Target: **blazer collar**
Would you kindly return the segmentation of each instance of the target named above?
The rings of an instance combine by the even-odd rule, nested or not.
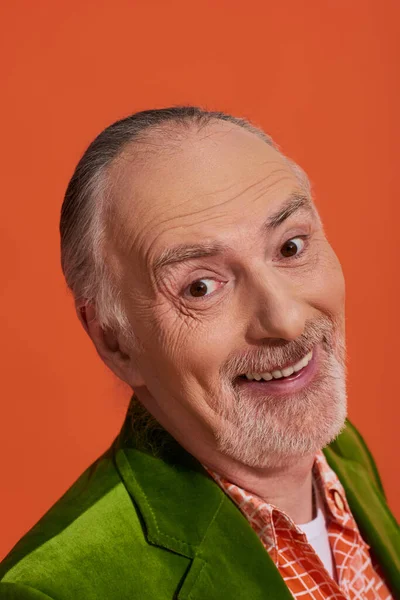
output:
[[[349,455],[346,438],[353,434],[349,426],[332,444],[323,450],[328,463],[337,475],[346,493],[347,501],[363,538],[370,547],[371,553],[381,568],[386,581],[394,596],[400,598],[400,536],[399,527],[387,504],[383,491],[373,477],[373,473]]]

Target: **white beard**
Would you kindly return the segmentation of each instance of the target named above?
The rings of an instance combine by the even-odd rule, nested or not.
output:
[[[321,352],[320,370],[304,391],[284,397],[267,396],[257,402],[247,394],[245,389],[233,387],[231,383],[224,382],[223,398],[232,399],[217,410],[222,421],[216,433],[217,446],[219,451],[248,466],[259,468],[276,468],[289,464],[299,457],[316,453],[336,438],[344,426],[347,413],[347,400],[345,354],[344,343],[339,343],[339,360],[334,353]]]

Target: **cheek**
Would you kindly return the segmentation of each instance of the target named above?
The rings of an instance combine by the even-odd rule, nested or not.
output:
[[[317,267],[313,272],[310,278],[310,283],[308,287],[310,302],[312,304],[323,312],[327,312],[338,317],[344,310],[345,302],[345,281],[342,268],[338,258],[331,247],[327,246],[319,258]]]
[[[188,331],[188,335],[182,335],[177,346],[177,353],[175,360],[181,361],[183,368],[193,372],[196,377],[208,377],[212,376],[226,357],[227,348],[230,348],[229,323],[220,321],[212,324],[197,322],[192,323],[187,326]]]
[[[203,322],[200,318],[177,312],[174,307],[161,304],[150,311],[136,324],[145,348],[145,354],[153,373],[158,373],[162,378],[167,377],[182,382],[191,378],[203,380],[206,375],[219,367],[223,349],[225,345],[221,333],[221,327],[210,326],[208,321]]]
[[[163,350],[167,378],[174,372],[174,379],[178,381],[181,389],[194,389],[198,387],[211,394],[220,384],[220,377],[219,372],[221,365],[225,362],[230,349],[234,343],[232,332],[232,321],[227,314],[224,319],[218,319],[218,323],[203,322],[189,318],[171,328],[165,336],[165,346]]]

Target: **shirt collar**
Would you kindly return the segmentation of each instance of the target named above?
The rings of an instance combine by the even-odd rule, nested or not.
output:
[[[203,465],[209,474],[240,509],[260,538],[273,560],[277,565],[278,539],[278,533],[282,526],[294,536],[304,541],[304,533],[285,512],[254,494],[229,481],[222,476]],[[316,454],[313,466],[313,477],[324,506],[327,518],[335,522],[340,526],[349,528],[359,534],[357,526],[352,516],[343,487],[335,473],[328,464],[322,450]]]

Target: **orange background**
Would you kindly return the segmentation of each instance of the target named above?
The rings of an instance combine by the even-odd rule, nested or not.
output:
[[[0,237],[1,276],[0,323],[3,342],[1,348],[1,466],[0,557],[15,543],[61,495],[77,477],[109,445],[121,425],[130,392],[106,371],[77,321],[60,271],[58,225],[60,206],[69,177],[84,148],[100,130],[113,121],[137,110],[181,103],[194,103],[248,117],[264,127],[309,174],[327,233],[341,261],[347,282],[347,339],[349,359],[349,415],[363,435],[376,458],[393,512],[400,518],[400,490],[398,470],[399,400],[396,377],[399,370],[399,220],[400,214],[398,193],[400,7],[398,0],[246,0],[181,1],[17,0],[2,4],[0,39],[2,63],[1,157],[2,175]]]

